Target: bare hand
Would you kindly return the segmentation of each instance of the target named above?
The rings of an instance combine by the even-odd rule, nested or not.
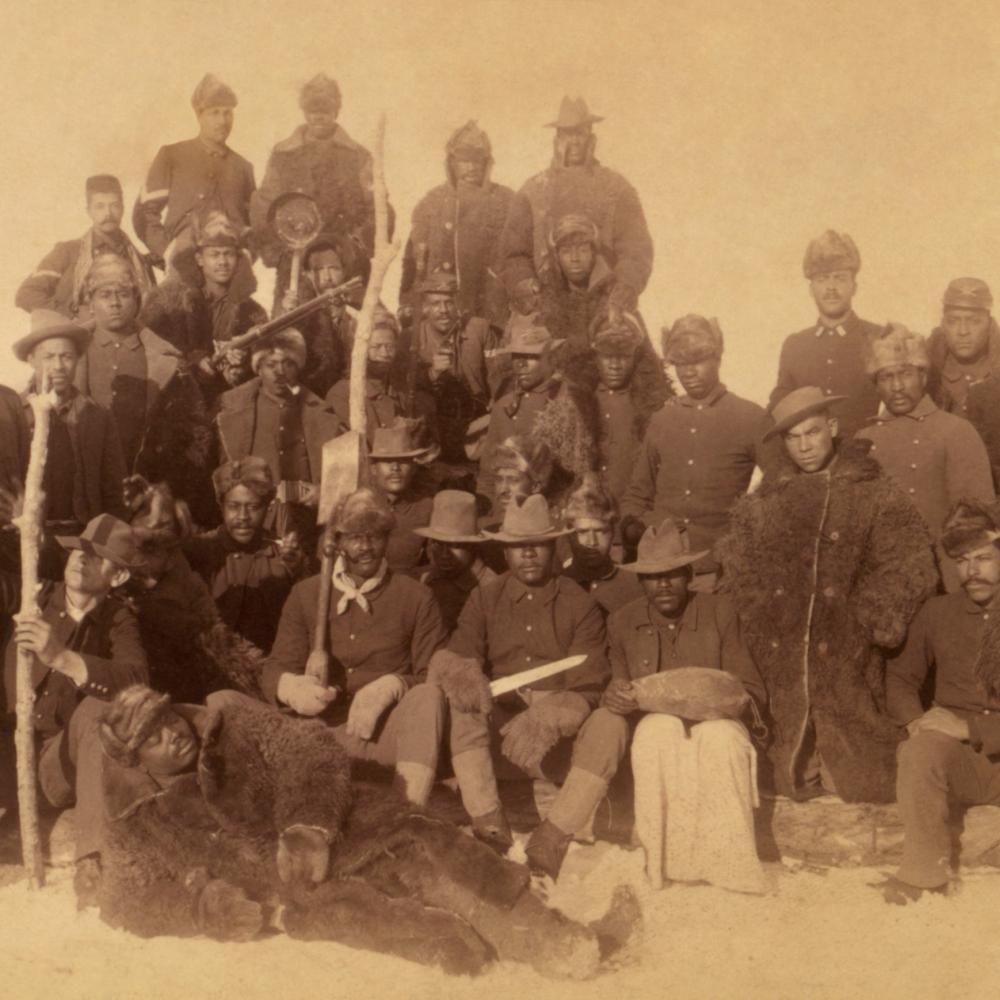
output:
[[[296,308],[299,304],[299,296],[296,290],[290,288],[285,291],[282,300],[282,312],[286,313]]]
[[[638,705],[634,693],[634,689],[631,682],[620,679],[613,679],[603,693],[601,701],[602,706],[615,714],[626,715],[638,710]]]
[[[911,738],[921,732],[937,732],[960,741],[967,741],[970,737],[968,723],[957,716],[949,710],[939,707],[933,707],[921,716],[906,725]]]
[[[324,650],[312,650],[309,654],[305,667],[305,674],[316,679],[326,688],[329,683],[329,673],[330,657],[329,653]]]
[[[299,503],[305,506],[314,507],[318,507],[319,495],[319,487],[317,484],[301,481]]]
[[[336,688],[325,686],[313,676],[284,673],[279,680],[277,695],[279,700],[294,710],[297,714],[309,717],[318,716],[334,701],[338,693]]]
[[[34,653],[43,665],[50,667],[65,648],[55,635],[51,626],[39,616],[17,614],[14,618],[16,623],[15,641],[18,645]]]
[[[10,524],[21,515],[23,508],[24,495],[21,489],[10,490],[0,487],[0,525]]]

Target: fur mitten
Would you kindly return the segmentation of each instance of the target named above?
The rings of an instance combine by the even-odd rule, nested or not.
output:
[[[439,687],[445,695],[452,709],[459,712],[489,715],[492,709],[492,698],[488,680],[483,672],[481,662],[474,658],[463,657],[446,649],[441,649],[434,653],[429,663],[428,682]]]

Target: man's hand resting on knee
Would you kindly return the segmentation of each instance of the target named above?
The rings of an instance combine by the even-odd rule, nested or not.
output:
[[[960,741],[967,741],[971,738],[968,723],[950,711],[940,707],[933,707],[926,712],[909,723],[905,726],[911,738],[922,732],[937,732]]]
[[[280,702],[291,708],[301,716],[318,716],[337,698],[337,689],[325,686],[313,676],[283,673],[278,681],[277,697]]]

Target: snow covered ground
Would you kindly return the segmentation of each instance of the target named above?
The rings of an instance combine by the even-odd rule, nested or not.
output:
[[[995,933],[1000,877],[996,870],[965,872],[956,893],[948,898],[928,898],[906,908],[887,907],[869,886],[885,873],[870,868],[810,869],[769,865],[774,894],[757,899],[703,886],[672,886],[655,893],[643,883],[641,853],[601,843],[591,847],[573,845],[558,886],[550,888],[550,902],[577,919],[591,920],[604,912],[615,886],[626,881],[636,888],[645,912],[643,941],[617,967],[586,983],[555,983],[526,968],[503,962],[478,979],[455,978],[403,961],[327,943],[302,943],[279,936],[249,944],[222,944],[205,940],[140,939],[106,928],[93,911],[76,913],[69,868],[53,868],[47,888],[31,893],[23,882],[0,888],[0,995],[21,1000],[128,1000],[237,998],[245,1000],[322,997],[393,997],[410,1000],[480,997],[571,997],[575,1000],[649,997],[784,1000],[905,997],[909,999],[997,997],[1000,974],[1000,937]]]

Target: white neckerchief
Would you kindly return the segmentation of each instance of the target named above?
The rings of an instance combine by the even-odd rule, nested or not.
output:
[[[336,558],[332,578],[333,585],[342,595],[338,601],[336,609],[338,616],[346,611],[351,600],[355,600],[359,607],[368,614],[371,610],[370,603],[364,595],[371,592],[379,587],[383,581],[388,570],[387,560],[383,559],[375,576],[367,580],[358,589],[347,574],[342,554]]]

